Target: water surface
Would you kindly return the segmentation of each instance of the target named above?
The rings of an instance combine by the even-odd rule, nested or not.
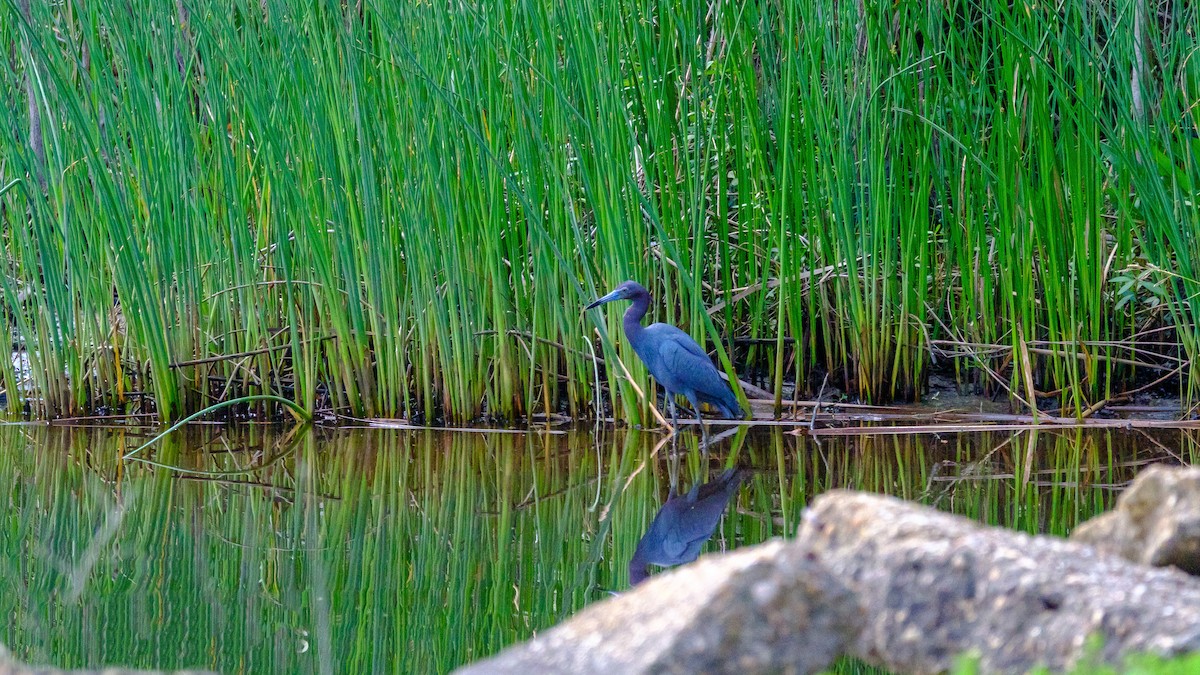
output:
[[[0,485],[5,485],[0,543],[0,641],[20,660],[72,668],[118,665],[166,669],[201,667],[228,673],[378,673],[447,671],[556,624],[586,605],[628,587],[627,564],[644,529],[668,494],[671,478],[670,447],[660,434],[604,430],[477,433],[367,429],[323,430],[199,427],[171,436],[146,455],[189,473],[119,459],[152,435],[144,429],[0,426]],[[835,487],[889,493],[983,521],[1030,532],[1067,533],[1079,522],[1110,506],[1119,490],[1146,464],[1192,462],[1199,453],[1193,432],[1069,431],[831,438],[820,443],[779,430],[759,430],[723,439],[704,459],[685,433],[675,479],[681,491],[735,464],[754,468],[705,551],[744,546],[795,533],[803,508],[814,495]]]

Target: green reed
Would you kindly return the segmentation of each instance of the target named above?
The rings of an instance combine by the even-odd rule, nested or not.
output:
[[[644,281],[657,298],[653,314],[713,344],[722,366],[757,363],[779,403],[789,377],[808,396],[825,381],[871,402],[919,395],[933,358],[951,360],[961,381],[1006,389],[1019,404],[1054,395],[1063,414],[1080,414],[1149,373],[1160,375],[1181,364],[1181,391],[1196,398],[1200,166],[1194,26],[1200,9],[1183,2],[1152,16],[1111,3],[1005,7],[959,0],[870,4],[861,15],[854,3],[604,2],[465,4],[232,2],[34,3],[27,19],[15,0],[0,2],[0,97],[12,104],[0,138],[0,212],[7,272],[0,278],[5,324],[20,341],[29,369],[2,366],[10,406],[49,416],[131,407],[174,420],[219,400],[257,394],[283,395],[309,410],[459,421],[553,413],[590,414],[597,383],[590,349],[607,359],[602,375],[620,416],[642,422],[648,405],[612,361],[620,358],[645,393],[646,373],[617,333],[617,311],[583,317],[579,306],[627,277]]]

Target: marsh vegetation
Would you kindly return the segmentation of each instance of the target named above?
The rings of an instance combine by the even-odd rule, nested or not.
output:
[[[1196,400],[1200,262],[1200,58],[1196,58],[1196,3],[752,2],[665,0],[660,2],[304,3],[265,1],[91,3],[66,1],[0,4],[0,101],[0,226],[3,232],[0,331],[13,336],[19,359],[0,363],[9,408],[44,417],[120,411],[168,420],[246,394],[280,394],[311,412],[452,422],[554,415],[593,416],[599,404],[636,423],[646,418],[645,372],[615,335],[615,320],[581,316],[580,306],[627,277],[643,281],[658,300],[653,317],[681,326],[771,393],[773,400],[813,396],[826,379],[851,398],[872,402],[916,398],[934,368],[979,391],[1081,417],[1128,391],[1157,383]],[[281,409],[263,405],[243,412],[268,418]]]

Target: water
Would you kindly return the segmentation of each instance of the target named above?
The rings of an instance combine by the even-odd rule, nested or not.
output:
[[[531,636],[628,584],[626,566],[644,529],[667,494],[672,469],[659,435],[637,432],[478,433],[382,430],[284,430],[201,427],[168,438],[147,456],[195,471],[187,474],[119,459],[150,436],[144,429],[0,426],[0,485],[5,486],[0,539],[0,640],[19,660],[68,667],[208,668],[227,673],[442,672]],[[1031,532],[1063,533],[1113,503],[1118,490],[1149,462],[1194,462],[1198,444],[1193,432],[1002,432],[942,436],[873,436],[813,441],[774,429],[725,438],[705,461],[690,451],[677,463],[680,490],[716,474],[732,461],[755,467],[705,551],[721,550],[793,534],[810,497],[835,487],[890,493],[984,521]]]

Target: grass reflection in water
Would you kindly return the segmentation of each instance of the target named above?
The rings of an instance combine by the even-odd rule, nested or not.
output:
[[[204,472],[190,475],[120,460],[121,455],[150,436],[142,430],[0,426],[0,482],[7,488],[0,541],[0,610],[6,618],[0,640],[20,660],[70,667],[212,668],[222,672],[390,672],[445,671],[550,627],[592,602],[628,587],[627,567],[638,540],[668,493],[668,461],[659,435],[636,432],[498,433],[368,430],[280,432],[199,427],[169,437],[152,451],[155,460]],[[1158,434],[1068,431],[836,438],[816,443],[776,431],[741,433],[715,447],[706,465],[685,433],[680,489],[737,464],[754,468],[705,551],[715,551],[793,534],[806,501],[821,491],[843,487],[895,494],[983,521],[1031,532],[1066,533],[1082,520],[1111,505],[1119,488],[1147,463],[1196,461],[1196,436],[1187,431]]]

